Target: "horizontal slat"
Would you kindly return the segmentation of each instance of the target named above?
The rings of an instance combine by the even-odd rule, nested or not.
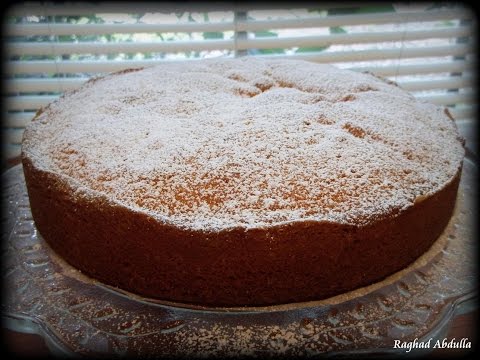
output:
[[[421,64],[399,64],[391,65],[373,66],[349,67],[349,69],[362,72],[364,71],[368,71],[380,76],[396,76],[413,75],[428,74],[452,72],[460,72],[474,69],[477,64],[471,61],[455,60],[457,61],[453,61]]]
[[[146,24],[142,23],[132,24],[57,24],[54,23],[50,24],[43,23],[35,24],[10,25],[5,27],[5,35],[10,36],[69,35],[98,35],[122,33],[126,33],[130,34],[137,33],[146,33],[185,32],[189,33],[194,32],[216,32],[233,31],[236,25],[232,22],[213,22],[211,23],[184,23],[162,24]]]
[[[2,130],[3,136],[4,141],[8,144],[21,144],[24,130],[23,128],[19,129],[14,129]]]
[[[19,55],[58,55],[87,53],[92,54],[125,53],[150,52],[166,52],[195,51],[224,49],[233,50],[235,47],[240,50],[245,49],[287,48],[294,47],[323,46],[334,44],[352,44],[393,41],[417,40],[435,38],[453,38],[467,36],[472,33],[472,27],[462,26],[463,27],[401,32],[397,31],[336,34],[317,36],[274,38],[238,39],[236,43],[232,40],[175,41],[153,42],[122,42],[116,43],[86,42],[68,43],[46,42],[11,42],[6,44],[6,52],[8,56]]]
[[[4,121],[3,123],[3,127],[6,128],[20,128],[24,127],[29,123],[30,123],[34,116],[35,116],[36,112],[23,112],[19,113],[4,113],[3,116]]]
[[[284,48],[318,46],[356,44],[393,41],[401,41],[416,40],[438,38],[445,38],[469,36],[472,32],[472,28],[466,27],[451,28],[428,30],[415,30],[404,32],[395,31],[381,32],[370,32],[352,33],[334,34],[318,36],[291,37],[285,38],[261,38],[242,40],[237,40],[237,49],[244,49]]]
[[[21,146],[19,145],[5,144],[2,147],[2,161],[10,159],[13,159],[20,156],[21,154]]]
[[[131,4],[112,3],[108,7],[106,4],[80,3],[70,2],[67,4],[59,4],[55,6],[51,3],[43,4],[27,3],[20,6],[15,6],[10,9],[8,15],[13,16],[40,15],[40,14],[44,16],[65,15],[88,15],[100,13],[132,13],[156,10],[158,10],[159,6],[154,4],[149,5],[144,3]],[[167,3],[165,7],[168,9],[172,4]]]
[[[67,90],[71,90],[77,88],[89,79],[85,77],[86,78],[59,78],[51,79],[53,78],[37,79],[22,79],[8,80],[4,81],[4,92],[6,93],[23,92],[21,93],[34,92],[62,92]]]
[[[265,20],[260,22],[262,26],[255,29],[256,25],[260,21],[252,21],[252,20],[233,22],[191,23],[159,24],[77,24],[45,24],[47,23],[33,24],[9,25],[5,27],[5,35],[10,36],[60,35],[94,35],[134,33],[191,32],[224,31],[247,31],[245,30],[255,31],[268,29],[295,28],[323,27],[353,25],[360,25],[368,21],[378,22],[383,19],[383,23],[394,22],[398,22],[403,19],[411,19],[410,16],[399,17],[395,12],[388,14],[384,14],[378,19],[377,14],[368,16],[364,15],[340,15],[303,19],[298,19],[288,20],[287,24],[284,20]],[[455,11],[451,13],[446,11],[436,12],[433,11],[421,13],[433,20],[448,20],[460,18],[465,18],[466,11]]]
[[[4,81],[4,92],[9,93],[20,92],[24,93],[33,92],[62,92],[68,90],[76,89],[89,79],[85,77],[86,78],[81,78],[31,79],[17,79]],[[474,80],[472,77],[464,76],[449,76],[441,79],[429,80],[420,80],[400,81],[398,82],[400,86],[409,91],[420,91],[438,89],[457,89],[469,87],[472,87]]]
[[[7,72],[12,74],[39,73],[53,73],[57,72],[64,73],[76,73],[80,72],[99,73],[117,71],[132,68],[146,67],[172,61],[170,60],[135,60],[113,61],[97,61],[86,60],[82,61],[63,61],[59,62],[47,61],[16,61],[6,62],[6,68]],[[470,70],[476,68],[476,63],[472,61],[455,60],[455,61],[442,62],[423,64],[403,64],[375,66],[347,67],[356,71],[369,71],[380,76],[397,76],[427,74],[454,72],[460,72]],[[190,62],[196,60],[186,60]]]
[[[16,55],[54,55],[77,54],[99,54],[122,53],[162,52],[202,51],[217,50],[219,49],[232,50],[236,47],[233,39],[221,40],[174,41],[154,42],[106,42],[108,43],[94,42],[63,43],[49,42],[14,42],[8,43],[5,47],[6,52],[9,56]]]
[[[170,61],[168,60],[159,60],[136,60],[114,61],[108,60],[106,61],[100,60],[61,61],[15,61],[5,62],[5,67],[4,68],[7,73],[14,74],[45,73],[81,73],[85,72],[90,73],[99,73],[117,71],[123,70],[129,68],[135,68],[146,67]]]
[[[473,130],[468,132],[475,133],[477,133],[476,132],[474,128],[476,121],[472,119],[463,119],[465,120],[460,120],[456,121],[456,124],[459,130],[462,129],[466,129]],[[466,130],[465,133],[467,132]]]
[[[462,119],[473,118],[477,116],[478,112],[478,108],[475,106],[469,106],[467,107],[463,107],[459,108],[457,107],[449,109],[451,114],[456,119]]]
[[[35,110],[45,106],[58,98],[60,96],[52,96],[47,95],[43,96],[10,96],[4,98],[4,105],[7,110]]]
[[[437,105],[442,105],[444,106],[452,104],[458,104],[462,103],[469,104],[475,103],[476,100],[474,95],[471,93],[467,93],[451,92],[453,93],[434,95],[427,95],[417,96],[417,99],[423,100]]]
[[[439,89],[456,89],[472,87],[474,80],[472,77],[462,76],[451,76],[442,79],[428,80],[417,80],[403,81],[398,81],[398,84],[403,88],[408,91],[421,91]]]
[[[380,60],[410,58],[425,57],[448,56],[458,56],[470,53],[474,50],[471,46],[465,45],[451,45],[449,46],[421,47],[417,48],[398,48],[344,51],[331,52],[327,51],[318,53],[287,55],[258,55],[258,57],[267,58],[286,58],[307,60],[315,62],[324,63],[338,62],[357,61]]]
[[[418,22],[422,22],[442,20],[469,19],[473,17],[473,13],[463,10],[438,10],[415,12],[402,12],[361,14],[345,15],[329,15],[328,17],[308,18],[282,19],[241,21],[237,23],[236,29],[239,31],[257,31],[267,29],[301,28],[320,27],[330,27],[354,25],[377,24]]]
[[[102,13],[124,13],[135,14],[149,12],[155,12],[168,13],[188,11],[196,12],[215,11],[237,11],[262,10],[291,9],[292,5],[286,5],[282,2],[277,3],[273,2],[250,2],[243,4],[237,1],[230,1],[210,2],[200,1],[196,2],[192,1],[182,2],[140,2],[126,2],[101,2],[94,4],[91,2],[69,2],[66,4],[58,3],[52,4],[51,2],[41,5],[34,3],[26,3],[9,9],[8,15],[12,16],[41,15],[47,16],[58,15],[88,15]],[[358,7],[358,2],[322,2],[314,5],[316,9],[345,8]],[[295,1],[295,8],[308,8],[312,6],[312,1]],[[376,2],[362,2],[361,6],[374,6]]]
[[[471,150],[478,158],[478,132],[476,128],[478,126],[476,121],[472,119],[463,120],[457,121],[457,126],[460,133],[466,140],[466,144],[467,150]]]
[[[453,10],[435,10],[415,12],[398,12],[344,15],[330,15],[326,17],[295,18],[291,19],[245,20],[230,22],[203,24],[196,23],[158,24],[153,25],[147,24],[138,24],[140,27],[131,29],[137,24],[84,24],[80,25],[54,24],[47,26],[40,24],[11,25],[6,27],[6,34],[18,36],[41,35],[67,35],[71,34],[86,35],[143,32],[168,32],[223,31],[233,30],[242,31],[257,31],[269,29],[328,27],[355,25],[418,22],[445,20],[468,19],[473,17],[472,13],[464,9],[457,9]],[[41,7],[30,11],[30,15],[60,15],[54,12],[61,12],[61,7],[54,8],[50,14],[48,8]],[[88,9],[84,9],[77,15],[86,15]],[[319,3],[316,7],[325,7],[324,4]],[[18,11],[17,16],[22,16],[22,12]],[[141,10],[137,8],[133,13],[137,13]],[[105,11],[110,14],[115,11]],[[332,7],[339,7],[338,3]]]

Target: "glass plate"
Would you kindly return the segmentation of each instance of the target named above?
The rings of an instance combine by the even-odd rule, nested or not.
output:
[[[476,306],[476,240],[473,228],[474,201],[476,194],[477,167],[471,158],[466,157],[455,212],[446,230],[429,251],[409,267],[378,283],[322,301],[255,308],[204,308],[157,301],[136,296],[105,285],[87,277],[57,257],[44,241],[36,229],[31,214],[21,165],[9,169],[3,175],[3,224],[2,273],[5,289],[2,311],[3,323],[12,330],[40,334],[54,353],[97,356],[117,354],[128,355],[153,355],[171,357],[195,355],[222,357],[235,355],[286,356],[367,354],[371,357],[406,351],[393,348],[394,340],[410,341],[416,338],[420,340],[441,339],[447,334],[449,320],[460,311],[467,311]]]

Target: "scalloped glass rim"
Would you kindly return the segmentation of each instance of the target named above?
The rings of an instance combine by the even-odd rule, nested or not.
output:
[[[448,227],[425,259],[385,280],[342,296],[316,302],[259,308],[233,309],[192,308],[187,305],[155,302],[111,288],[86,277],[58,258],[38,234],[32,220],[21,166],[14,167],[3,174],[3,204],[8,212],[4,234],[2,270],[7,292],[1,308],[5,326],[15,331],[40,334],[53,353],[62,355],[85,354],[147,354],[163,352],[168,356],[196,354],[227,356],[234,354],[314,355],[359,355],[378,356],[403,353],[403,349],[392,349],[393,339],[437,339],[445,336],[450,320],[457,314],[469,311],[477,306],[475,246],[477,246],[473,226],[473,200],[476,196],[477,165],[468,154],[464,166],[456,210]],[[154,321],[145,321],[153,316]]]
[[[53,333],[45,322],[29,315],[20,314],[4,313],[4,326],[14,331],[31,334],[36,334],[42,337],[45,341],[47,348],[55,355],[64,355],[73,356],[76,354],[63,344],[61,340]],[[430,333],[419,339],[420,342],[425,341],[431,338],[435,340],[443,338],[446,336],[448,329],[448,324],[455,316],[470,312],[477,307],[478,293],[473,291],[453,301],[450,307],[446,307],[444,315],[440,316],[440,320],[436,326],[431,329]],[[368,355],[369,358],[382,357],[385,355],[397,355],[405,352],[401,349],[387,348],[379,348],[377,349],[349,350],[327,353],[328,356],[357,355]],[[430,350],[424,350],[426,353]]]

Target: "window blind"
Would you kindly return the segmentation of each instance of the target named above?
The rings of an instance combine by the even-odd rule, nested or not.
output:
[[[128,68],[143,67],[170,61],[195,61],[202,58],[251,56],[298,59],[330,64],[357,71],[368,71],[396,82],[419,98],[447,107],[457,120],[460,130],[468,136],[471,132],[477,107],[474,91],[476,59],[474,49],[476,20],[471,10],[455,3],[390,4],[386,3],[296,3],[294,8],[288,8],[284,5],[239,5],[235,3],[208,4],[186,3],[179,5],[168,3],[71,3],[24,3],[10,8],[4,19],[4,35],[6,55],[4,67],[4,120],[2,127],[4,154],[9,158],[18,156],[24,127],[32,118],[37,110],[59,97],[63,92],[77,88],[91,77]]]

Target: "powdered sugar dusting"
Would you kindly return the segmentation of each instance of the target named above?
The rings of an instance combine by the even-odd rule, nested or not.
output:
[[[418,101],[410,94],[373,76],[302,61],[249,59],[209,60],[187,63],[170,63],[135,71],[111,75],[89,82],[80,89],[51,104],[27,127],[22,149],[39,167],[65,175],[82,186],[107,195],[111,200],[137,211],[145,211],[158,219],[186,228],[214,231],[235,227],[259,227],[300,220],[332,221],[360,226],[410,207],[417,198],[434,193],[450,182],[458,170],[464,155],[464,148],[454,123],[441,107]]]

